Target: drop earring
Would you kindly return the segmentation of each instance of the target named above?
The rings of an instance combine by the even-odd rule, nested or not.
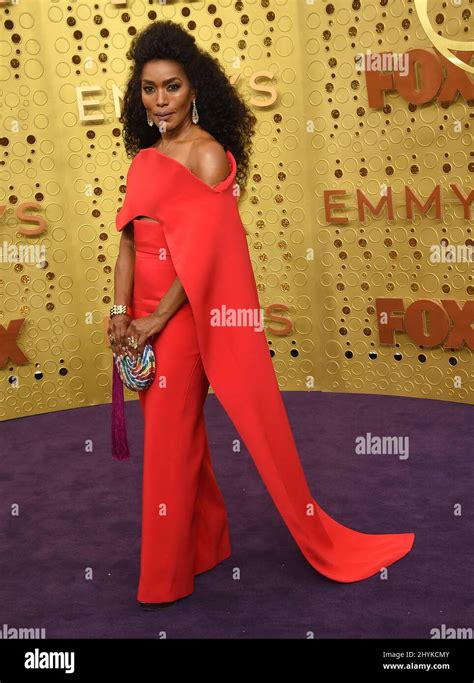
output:
[[[194,98],[193,102],[192,117],[192,122],[195,124],[197,124],[199,120],[199,118],[196,105],[196,101]]]
[[[153,119],[152,121],[149,116],[148,109],[146,112],[147,120],[147,122],[150,127],[154,125]]]

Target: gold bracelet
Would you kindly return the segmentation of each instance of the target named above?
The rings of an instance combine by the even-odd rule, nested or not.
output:
[[[130,306],[119,304],[114,304],[110,309],[110,318],[114,317],[116,315],[126,314],[130,316],[132,315],[132,309]]]

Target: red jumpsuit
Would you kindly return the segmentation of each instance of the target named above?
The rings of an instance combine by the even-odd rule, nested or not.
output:
[[[191,306],[186,301],[152,342],[158,364],[155,379],[149,389],[138,392],[144,416],[144,454],[142,520],[141,569],[138,595],[139,602],[156,602],[169,601],[193,593],[194,574],[206,571],[231,554],[226,507],[212,469],[203,410],[209,387],[209,383],[202,364]],[[176,276],[161,223],[134,219],[134,237],[136,250],[133,307],[134,318],[151,315]]]
[[[117,231],[133,220],[136,253],[132,315],[136,318],[151,314],[177,274],[189,298],[153,340],[157,363],[155,380],[149,389],[139,393],[144,419],[144,452],[140,578],[137,597],[140,602],[166,602],[191,594],[194,587],[194,575],[211,568],[231,554],[227,512],[212,469],[203,413],[209,383],[242,438],[274,502],[298,546],[310,564],[323,575],[338,582],[354,582],[373,575],[406,555],[414,544],[414,533],[366,534],[344,526],[328,515],[312,496],[303,471],[273,367],[264,331],[255,325],[256,318],[242,312],[261,311],[244,229],[238,211],[235,187],[236,163],[231,151],[227,151],[230,167],[228,178],[211,188],[182,164],[153,148],[144,148],[134,157],[127,174],[127,190],[124,205],[116,217]],[[221,325],[214,325],[216,310],[221,313]],[[226,320],[224,311],[239,312]]]

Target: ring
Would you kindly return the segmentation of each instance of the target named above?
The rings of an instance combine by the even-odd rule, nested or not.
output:
[[[128,344],[130,347],[135,349],[138,348],[138,340],[133,337],[128,337],[127,342],[128,340]]]
[[[115,341],[115,336],[111,334],[108,335],[110,342],[114,343]]]

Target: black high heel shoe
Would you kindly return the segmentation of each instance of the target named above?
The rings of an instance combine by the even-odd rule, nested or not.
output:
[[[174,605],[177,601],[178,600],[173,600],[175,601],[156,603],[145,603],[138,601],[139,604],[143,609],[148,610],[155,610],[167,607]]]

